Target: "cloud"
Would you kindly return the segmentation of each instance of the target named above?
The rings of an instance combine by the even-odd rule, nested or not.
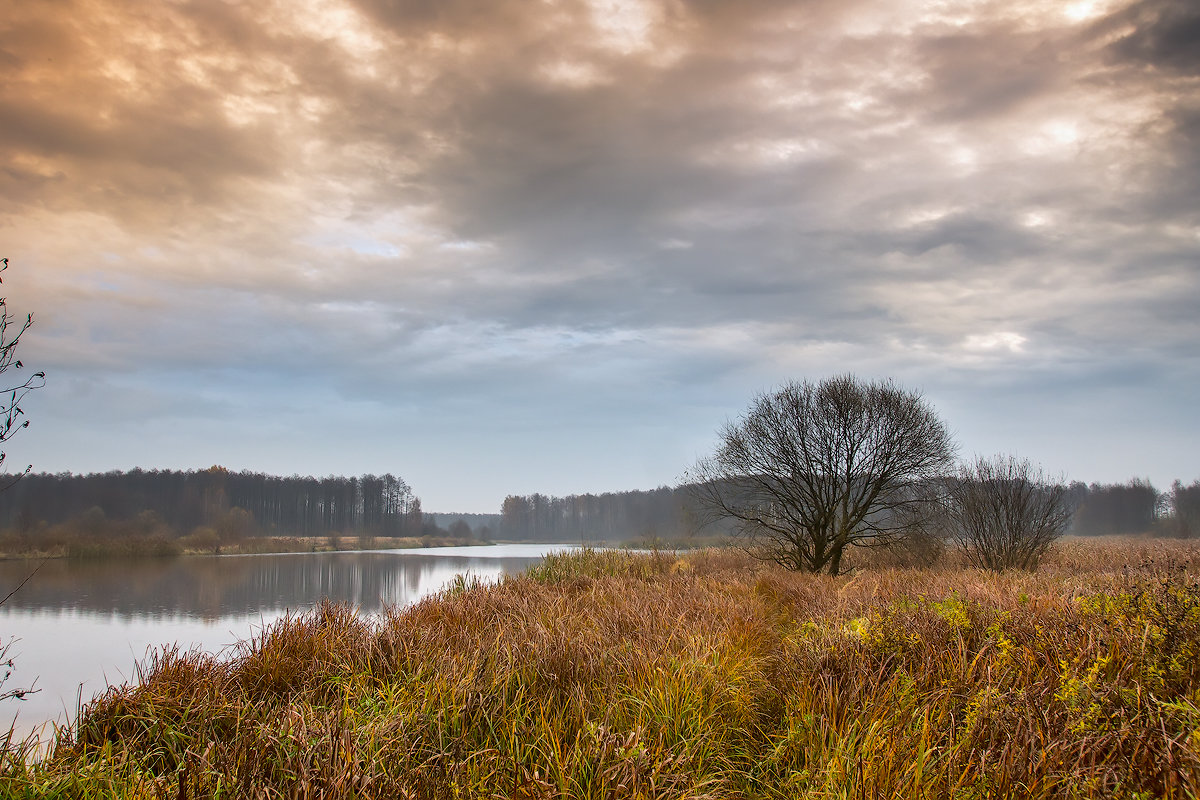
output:
[[[1175,0],[1140,0],[1113,15],[1104,27],[1108,29],[1119,24],[1120,35],[1108,48],[1115,58],[1133,62],[1166,72],[1193,76],[1200,72],[1200,56],[1195,45],[1200,36],[1200,11],[1192,4]]]
[[[393,413],[400,429],[422,424],[448,442],[469,428],[480,451],[490,447],[481,419],[495,428],[658,425],[654,413],[691,420],[783,380],[851,369],[940,387],[946,397],[983,379],[1014,386],[1112,386],[1137,374],[1175,398],[1196,380],[1200,168],[1191,5],[1181,2],[981,2],[972,4],[789,2],[407,2],[328,0],[239,4],[193,0],[148,7],[116,0],[78,0],[63,4],[21,3],[0,25],[0,234],[39,319],[29,350],[70,381],[112,380],[118,396],[158,385],[146,415],[191,408],[205,380],[217,409],[344,407],[377,422]],[[249,421],[230,447],[255,436]]]

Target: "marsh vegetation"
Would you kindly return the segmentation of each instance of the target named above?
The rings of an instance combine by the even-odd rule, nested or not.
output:
[[[12,797],[773,797],[1190,797],[1200,793],[1200,548],[1181,542],[1068,539],[1049,549],[1037,573],[981,571],[947,562],[935,569],[900,569],[849,559],[852,575],[836,577],[786,571],[729,551],[647,555],[591,551],[550,557],[526,573],[488,586],[463,580],[436,596],[365,619],[334,603],[277,622],[224,658],[166,648],[147,663],[140,680],[93,699],[76,725],[61,731],[51,757],[31,764],[14,742],[6,750],[0,793]]]

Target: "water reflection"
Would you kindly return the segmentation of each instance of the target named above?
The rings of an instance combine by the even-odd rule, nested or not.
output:
[[[232,556],[199,556],[171,559],[72,561],[61,559],[46,562],[24,588],[6,602],[5,610],[29,609],[85,611],[128,618],[191,616],[212,621],[229,615],[250,614],[306,607],[323,597],[351,604],[366,613],[379,612],[385,605],[410,603],[441,588],[457,574],[471,574],[486,579],[519,572],[539,560],[547,548],[501,546],[485,557],[488,548],[447,548],[445,554],[423,550]],[[27,562],[0,562],[0,587],[15,587],[34,566]]]
[[[48,720],[66,721],[77,706],[111,682],[119,683],[134,677],[134,667],[151,649],[172,643],[217,652],[290,611],[300,611],[325,598],[351,604],[367,615],[391,605],[405,605],[438,591],[461,573],[489,580],[526,569],[549,551],[568,549],[563,545],[509,545],[422,550],[199,557],[81,562],[55,559],[44,564],[33,578],[0,609],[0,641],[19,640],[11,653],[17,665],[8,688],[36,683],[42,692],[0,708],[0,724],[7,725],[18,712],[17,730],[24,734]],[[26,577],[35,565],[27,562],[0,562],[0,597]]]

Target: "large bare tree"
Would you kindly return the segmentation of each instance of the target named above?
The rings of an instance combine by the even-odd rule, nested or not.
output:
[[[955,447],[948,429],[920,394],[906,390],[889,381],[865,382],[847,374],[815,383],[789,383],[775,392],[759,395],[741,419],[724,425],[716,453],[702,460],[686,475],[706,519],[728,521],[744,547],[755,556],[797,570],[838,574],[848,546],[890,544],[920,529],[936,504],[931,500],[952,465]]]
[[[1033,570],[1054,541],[1063,534],[1071,520],[1072,511],[1063,482],[1048,480],[1043,471],[1027,460],[999,454],[993,457],[978,457],[972,462],[961,467],[948,496],[951,532],[973,565],[979,568],[1000,571],[1011,568]]]

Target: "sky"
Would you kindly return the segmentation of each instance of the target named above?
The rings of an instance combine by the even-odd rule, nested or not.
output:
[[[1014,453],[1070,480],[1114,482],[1145,476],[1161,489],[1200,478],[1200,14],[1192,0],[252,0],[21,0],[0,14],[0,246],[9,311],[36,315],[19,356],[48,379],[23,405],[32,425],[7,443],[8,466],[48,472],[222,466],[288,475],[392,473],[408,480],[428,511],[497,512],[506,494],[599,492],[673,485],[761,391],[849,372],[921,392],[955,433],[960,455]]]

